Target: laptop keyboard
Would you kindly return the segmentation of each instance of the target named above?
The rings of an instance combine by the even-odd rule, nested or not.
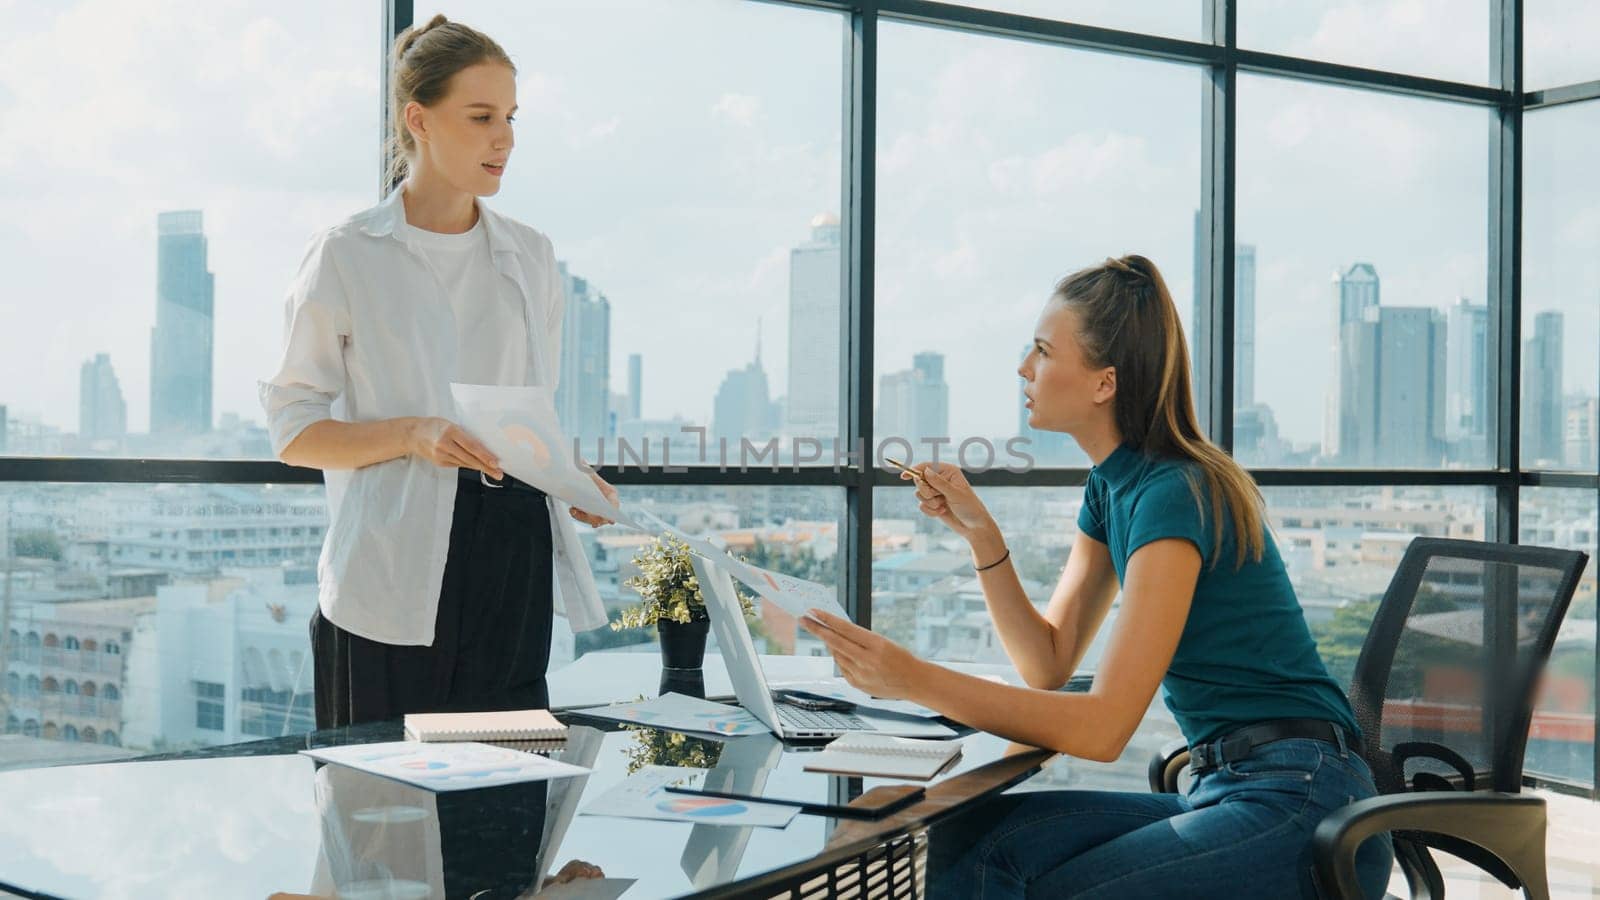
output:
[[[811,730],[860,730],[869,731],[875,729],[859,717],[849,713],[834,711],[821,711],[809,710],[778,702],[777,710],[780,721],[791,728]]]

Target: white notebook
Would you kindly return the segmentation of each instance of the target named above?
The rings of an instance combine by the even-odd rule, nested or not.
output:
[[[486,712],[408,714],[403,718],[406,739],[420,741],[526,741],[551,742],[565,740],[567,727],[552,716],[546,709]]]
[[[934,777],[962,754],[962,745],[956,742],[921,740],[861,732],[852,732],[841,736],[828,744],[825,749],[806,762],[803,769],[810,771],[923,780]]]

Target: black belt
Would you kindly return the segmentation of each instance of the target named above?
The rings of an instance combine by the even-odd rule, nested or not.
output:
[[[1315,719],[1282,719],[1262,722],[1239,728],[1211,741],[1190,747],[1190,770],[1193,775],[1245,758],[1258,747],[1280,740],[1293,739],[1315,739],[1338,745],[1355,748],[1360,746],[1345,729],[1331,722]]]
[[[497,480],[476,469],[460,468],[458,472],[461,486],[469,485],[485,491],[507,490],[518,493],[530,493],[543,496],[544,492],[509,475]]]

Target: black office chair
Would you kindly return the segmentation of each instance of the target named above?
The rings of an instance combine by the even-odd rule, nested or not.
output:
[[[1465,859],[1536,900],[1548,898],[1545,852],[1546,813],[1544,799],[1520,794],[1524,756],[1538,681],[1588,558],[1584,552],[1420,537],[1410,544],[1377,610],[1356,664],[1350,698],[1364,737],[1361,754],[1373,772],[1380,795],[1335,811],[1321,822],[1313,836],[1317,881],[1326,896],[1360,897],[1355,871],[1356,850],[1365,838],[1390,831],[1413,898],[1435,900],[1444,896],[1443,879],[1428,847]],[[1149,763],[1149,779],[1154,792],[1175,792],[1189,753],[1183,744],[1175,742]]]

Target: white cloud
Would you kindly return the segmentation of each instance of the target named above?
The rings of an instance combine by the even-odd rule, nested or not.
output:
[[[1293,3],[1241,10],[1239,21],[1239,41],[1243,46],[1373,68],[1388,69],[1472,83],[1485,83],[1488,74],[1489,10],[1485,4],[1465,6],[1457,0],[1349,0],[1341,3]]]
[[[955,247],[939,255],[934,259],[931,269],[933,274],[942,279],[969,279],[981,273],[982,269],[979,263],[977,249],[969,238],[963,237]]]
[[[1141,136],[1112,133],[1080,133],[1039,155],[1030,165],[1034,190],[1043,196],[1093,187],[1100,190],[1116,191],[1146,183],[1157,174],[1148,159],[1146,139]]]
[[[1559,232],[1562,243],[1573,251],[1594,253],[1600,249],[1600,201],[1595,205],[1575,211]]]
[[[1524,13],[1524,79],[1528,88],[1538,89],[1600,79],[1600,66],[1595,51],[1595,40],[1600,34],[1600,3],[1588,2],[1545,3],[1529,6]]]
[[[1292,103],[1284,106],[1271,115],[1267,127],[1267,136],[1274,146],[1280,149],[1291,149],[1299,147],[1313,134],[1315,125],[1310,107],[1304,103]]]
[[[759,97],[736,93],[724,93],[711,109],[713,116],[744,126],[752,124],[763,108]]]
[[[607,139],[615,135],[621,126],[623,119],[619,116],[613,116],[604,120],[591,124],[584,133],[582,140],[575,143],[578,148],[586,147],[598,141]]]

